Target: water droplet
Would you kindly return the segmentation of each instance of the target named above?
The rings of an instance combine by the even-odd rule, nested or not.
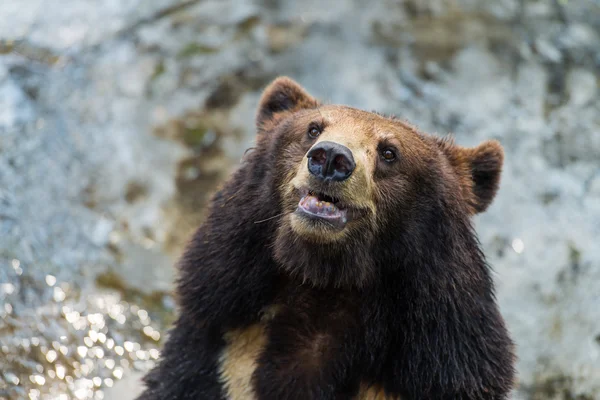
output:
[[[158,350],[153,348],[154,349],[150,349],[149,352],[150,357],[154,359],[158,359],[159,355],[160,354]]]
[[[64,379],[66,370],[65,367],[59,364],[57,364],[55,368],[57,376],[60,379]]]
[[[98,334],[97,332],[93,330],[89,330],[88,333],[89,338],[94,342],[97,342],[98,340]]]
[[[120,356],[122,356],[124,354],[124,350],[123,347],[119,346],[115,346],[115,353]]]
[[[31,381],[36,384],[41,386],[45,384],[45,377],[41,375],[31,375],[30,378]]]
[[[123,375],[123,369],[120,367],[116,367],[113,372],[113,376],[117,379],[121,379]]]
[[[77,352],[80,357],[83,358],[87,355],[87,351],[88,349],[84,346],[78,346],[77,348]]]
[[[148,336],[151,337],[151,336],[154,331],[154,329],[150,326],[145,326],[143,329],[143,333]]]
[[[56,277],[55,277],[52,275],[47,275],[45,279],[46,282],[48,286],[54,286],[56,283]]]
[[[5,283],[0,285],[0,294],[5,294],[9,295],[13,294],[15,290],[15,286],[13,284],[7,283]]]
[[[126,351],[130,352],[134,350],[133,342],[127,341],[126,342],[125,340],[123,348],[124,347]]]
[[[15,374],[8,372],[4,374],[4,377],[8,382],[13,384],[14,385],[18,385],[20,381],[20,380]]]
[[[104,350],[101,348],[96,346],[95,355],[98,359],[102,359],[104,356]]]
[[[145,310],[142,309],[137,312],[138,316],[141,320],[144,320],[148,318],[148,312]]]
[[[512,242],[512,247],[514,251],[518,254],[520,254],[524,251],[524,247],[525,247],[524,243],[521,239],[517,238],[515,238]]]
[[[66,295],[64,291],[59,287],[54,287],[53,297],[56,302],[62,302],[66,297]]]
[[[57,358],[57,354],[56,351],[52,350],[49,350],[46,355],[46,359],[49,363],[53,363]]]

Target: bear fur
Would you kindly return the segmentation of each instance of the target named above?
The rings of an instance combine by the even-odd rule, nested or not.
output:
[[[322,105],[294,81],[279,77],[264,92],[258,108],[256,145],[230,179],[212,198],[207,219],[194,235],[179,263],[178,294],[179,316],[164,347],[160,363],[145,377],[146,389],[139,399],[400,399],[404,400],[507,399],[514,382],[514,347],[496,303],[491,275],[472,225],[472,216],[487,209],[498,189],[504,153],[498,141],[487,141],[474,148],[459,147],[451,139],[425,135],[401,120],[344,106]],[[319,180],[307,170],[308,152],[324,142],[341,144],[351,152],[355,166],[350,176],[344,181]],[[335,224],[299,211],[305,195],[332,200],[348,220]]]

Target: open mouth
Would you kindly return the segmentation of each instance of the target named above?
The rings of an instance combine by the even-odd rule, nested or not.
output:
[[[298,211],[312,218],[323,220],[329,222],[335,226],[341,228],[345,226],[348,220],[346,207],[336,198],[323,193],[308,190],[301,198],[298,205]]]

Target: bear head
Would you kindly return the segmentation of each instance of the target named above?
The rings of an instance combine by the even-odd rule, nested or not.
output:
[[[452,139],[431,136],[398,119],[339,105],[323,105],[291,79],[284,77],[277,79],[266,88],[261,98],[257,115],[258,138],[256,147],[263,147],[270,156],[265,162],[272,180],[277,227],[273,245],[275,260],[290,274],[316,286],[365,286],[382,270],[409,268],[441,258],[467,257],[469,251],[478,252],[470,220],[472,215],[486,210],[497,192],[503,161],[503,149],[497,141],[487,141],[474,148],[466,148],[455,144]]]

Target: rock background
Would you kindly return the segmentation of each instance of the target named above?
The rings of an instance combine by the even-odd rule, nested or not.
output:
[[[477,228],[496,275],[499,302],[518,346],[519,386],[514,399],[600,399],[600,2],[591,0],[523,1],[426,0],[382,1],[335,0],[331,2],[267,0],[244,1],[104,0],[91,1],[3,0],[0,6],[0,382],[0,399],[132,399],[139,387],[137,379],[152,366],[175,309],[171,294],[172,264],[192,229],[201,221],[204,202],[254,140],[253,116],[261,88],[278,74],[290,75],[321,99],[399,115],[428,132],[454,133],[459,143],[469,146],[488,138],[498,138],[506,149],[506,165],[500,192],[491,210],[477,218]]]

